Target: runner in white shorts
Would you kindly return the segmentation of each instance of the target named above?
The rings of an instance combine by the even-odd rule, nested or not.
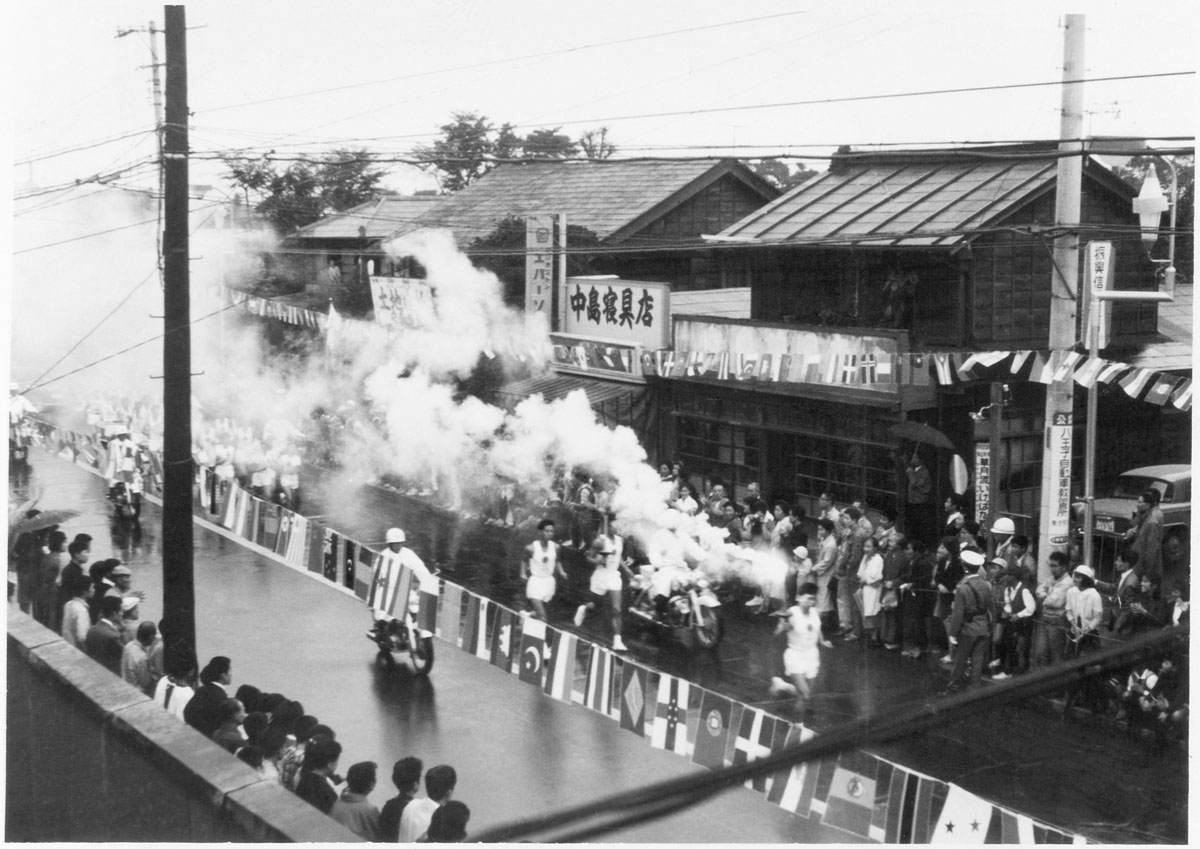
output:
[[[577,628],[581,627],[588,611],[596,609],[599,604],[604,604],[608,610],[612,632],[612,646],[614,651],[622,652],[628,651],[621,637],[623,573],[632,575],[623,559],[623,538],[615,534],[600,534],[595,538],[587,557],[594,567],[589,586],[593,598],[577,608],[573,620]]]
[[[777,615],[781,618],[775,633],[787,635],[787,646],[783,655],[784,671],[791,683],[777,676],[772,678],[770,690],[773,695],[790,694],[796,696],[796,708],[800,719],[804,718],[808,700],[811,696],[812,682],[818,675],[820,663],[819,646],[833,646],[822,636],[820,615],[815,609],[817,585],[810,582],[799,587],[795,605],[783,613]]]
[[[538,524],[540,538],[533,541],[526,549],[526,556],[522,563],[521,577],[526,579],[526,596],[534,611],[535,616],[545,622],[548,618],[545,605],[554,597],[556,590],[556,574],[566,579],[566,574],[559,562],[559,544],[554,541],[555,525],[551,519],[543,519]]]

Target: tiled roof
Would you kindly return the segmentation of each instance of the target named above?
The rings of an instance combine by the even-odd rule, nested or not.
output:
[[[453,231],[460,246],[469,246],[475,238],[488,236],[505,217],[565,213],[568,225],[579,225],[595,233],[601,240],[616,244],[725,174],[734,173],[763,194],[764,200],[775,196],[775,191],[743,165],[732,161],[660,161],[611,160],[599,162],[535,162],[501,165],[469,186],[445,198],[444,202],[408,227],[396,228],[395,237],[425,227],[443,227]]]
[[[1192,284],[1179,284],[1175,290],[1175,301],[1158,303],[1158,334],[1137,345],[1122,347],[1121,351],[1109,350],[1104,353],[1107,357],[1145,368],[1164,371],[1191,370],[1193,366],[1194,300],[1194,288]]]
[[[912,151],[877,154],[844,154],[835,158],[831,170],[811,179],[721,232],[720,237],[764,243],[813,242],[845,244],[867,240],[872,244],[900,246],[956,246],[968,240],[976,230],[1002,218],[1037,195],[1053,189],[1057,166],[1054,158],[1030,158],[1031,149],[992,149],[985,151]],[[1119,191],[1119,182],[1093,163],[1085,172]]]
[[[445,200],[443,196],[423,195],[419,196],[382,196],[340,213],[334,214],[301,228],[289,235],[288,239],[361,239],[360,227],[365,228],[365,236],[369,239],[382,238],[419,217]]]

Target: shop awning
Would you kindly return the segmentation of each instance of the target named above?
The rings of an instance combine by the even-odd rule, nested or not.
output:
[[[547,401],[557,400],[577,389],[584,390],[590,405],[607,425],[628,425],[637,430],[644,419],[647,405],[645,385],[563,374],[553,372],[548,374],[512,382],[501,387],[496,394],[497,404],[511,411],[521,400],[539,394]]]

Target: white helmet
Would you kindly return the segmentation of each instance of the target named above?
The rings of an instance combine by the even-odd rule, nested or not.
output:
[[[998,534],[1012,535],[1016,533],[1015,525],[1012,519],[1007,517],[1001,517],[996,520],[991,529],[991,533]]]
[[[406,534],[401,528],[391,528],[387,530],[385,540],[387,544],[400,543],[406,542]]]

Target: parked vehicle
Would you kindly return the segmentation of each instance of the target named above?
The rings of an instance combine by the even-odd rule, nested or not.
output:
[[[702,573],[691,572],[673,581],[664,609],[660,607],[651,594],[650,581],[640,575],[635,581],[636,598],[629,611],[635,621],[656,630],[678,636],[685,632],[691,634],[695,646],[707,649],[716,648],[723,635],[723,623],[721,615],[721,604],[714,591],[713,581]]]
[[[1095,536],[1121,541],[1132,526],[1138,498],[1147,488],[1160,492],[1160,507],[1164,517],[1163,558],[1166,565],[1186,562],[1189,547],[1191,515],[1190,494],[1192,473],[1190,464],[1164,464],[1137,468],[1121,473],[1109,495],[1094,499]],[[1074,505],[1075,519],[1081,523],[1084,515],[1084,504],[1080,502]]]

